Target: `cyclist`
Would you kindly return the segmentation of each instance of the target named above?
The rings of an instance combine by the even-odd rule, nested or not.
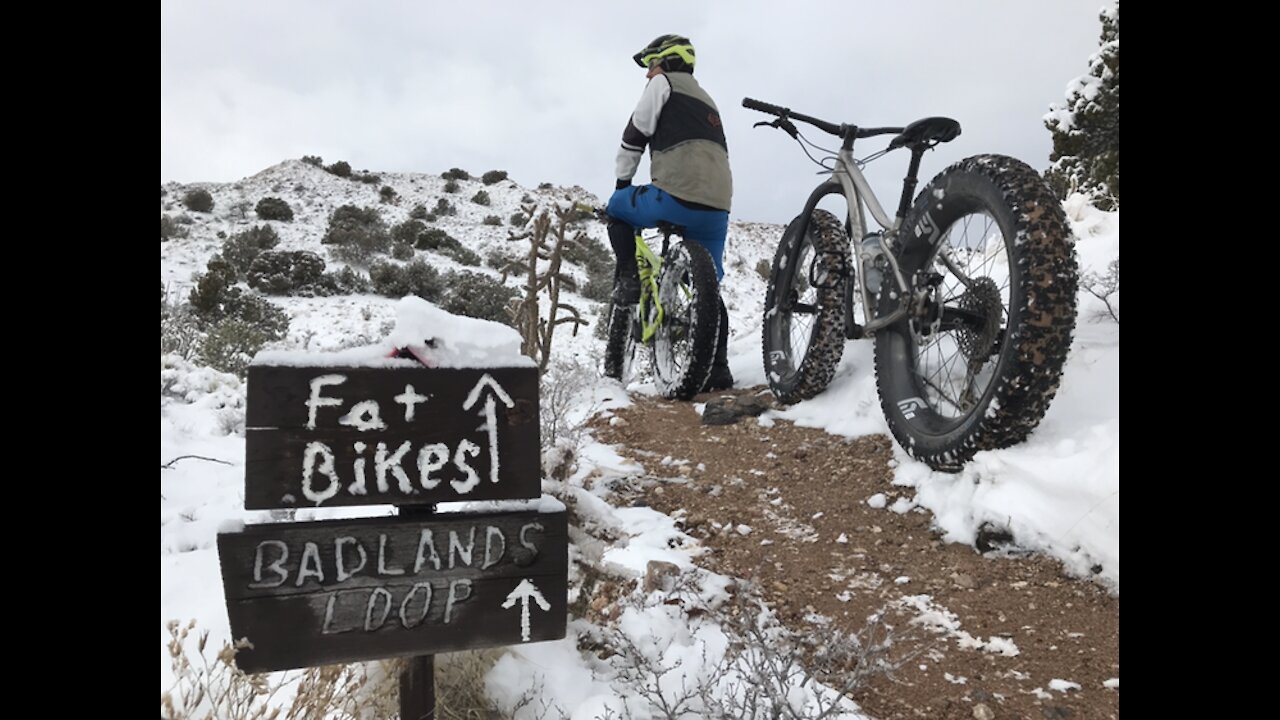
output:
[[[685,227],[685,238],[703,244],[714,260],[718,278],[723,279],[723,256],[732,191],[732,181],[724,132],[716,104],[694,78],[695,51],[688,37],[670,34],[658,37],[632,58],[647,74],[648,83],[625,128],[616,161],[616,189],[608,202],[609,236],[617,259],[613,300],[615,304],[637,304],[640,290],[635,255],[635,227],[655,227],[660,220]],[[720,303],[720,331],[712,370],[703,391],[731,388],[734,382],[727,363],[728,318],[722,299]],[[651,152],[651,184],[633,187],[631,183],[646,145]]]

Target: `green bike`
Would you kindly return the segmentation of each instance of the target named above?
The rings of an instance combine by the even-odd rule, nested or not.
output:
[[[649,245],[649,239],[637,230],[635,241],[641,291],[638,305],[611,306],[603,373],[628,385],[638,369],[637,357],[643,347],[650,352],[653,376],[659,393],[665,398],[687,400],[699,392],[710,375],[720,328],[718,281],[714,263],[708,251],[697,242],[685,240],[671,243],[671,235],[683,236],[683,228],[660,222],[661,252],[656,254]]]

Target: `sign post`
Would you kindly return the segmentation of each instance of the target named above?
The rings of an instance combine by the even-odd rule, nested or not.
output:
[[[567,520],[563,507],[549,499],[491,512],[434,512],[438,502],[540,498],[537,371],[531,367],[469,369],[252,366],[249,371],[246,441],[245,505],[249,509],[314,508],[366,505],[397,505],[398,516],[249,525],[217,537],[224,589],[233,637],[251,643],[237,654],[237,666],[249,673],[400,656],[411,658],[401,678],[401,716],[407,718],[434,717],[433,657],[434,653],[564,638],[567,614]]]

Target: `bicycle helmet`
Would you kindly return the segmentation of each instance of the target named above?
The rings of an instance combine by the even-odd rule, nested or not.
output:
[[[661,65],[664,70],[672,72],[685,72],[692,73],[695,65],[695,51],[689,39],[680,35],[669,34],[660,36],[652,41],[642,50],[633,56],[634,61],[642,68],[648,68],[655,60],[661,60]]]

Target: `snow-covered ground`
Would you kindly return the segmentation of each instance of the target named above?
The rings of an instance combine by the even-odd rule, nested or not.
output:
[[[895,484],[916,488],[914,503],[930,509],[950,540],[971,543],[979,526],[988,521],[1012,531],[1018,543],[1062,558],[1073,572],[1098,575],[1118,592],[1119,456],[1119,325],[1093,320],[1100,303],[1081,292],[1081,317],[1062,387],[1046,419],[1028,442],[1012,449],[981,454],[959,475],[937,474],[899,452]],[[270,519],[243,509],[245,385],[236,378],[162,355],[161,454],[161,546],[162,693],[172,687],[166,621],[195,619],[218,648],[229,635],[215,543],[218,528]],[[343,203],[377,207],[377,188],[334,177],[312,166],[291,160],[233,185],[205,185],[217,202],[213,214],[192,213],[191,237],[162,242],[162,283],[184,296],[193,276],[219,247],[218,231],[230,234],[255,224],[252,210],[243,213],[243,204],[271,194],[288,199],[298,216],[292,223],[275,223],[283,249],[317,250],[329,213]],[[637,696],[615,684],[616,667],[577,650],[577,636],[601,631],[577,619],[565,640],[517,647],[507,653],[487,676],[487,689],[499,705],[510,709],[531,691],[574,718],[594,718],[629,707],[639,717],[646,717]],[[584,488],[584,477],[637,474],[611,449],[585,438],[576,474],[565,483],[544,482],[544,491],[572,497],[584,518],[613,530],[618,540],[598,553],[611,572],[641,578],[650,560],[663,560],[684,568],[694,567],[699,547],[666,516],[645,508],[614,508],[603,499],[603,481]],[[730,365],[740,385],[763,384],[759,322],[765,282],[755,268],[771,256],[782,227],[734,223],[731,229],[724,294],[731,318]],[[289,335],[276,349],[289,352],[338,350],[382,343],[395,326],[396,300],[373,296],[273,299],[293,317]],[[657,598],[638,598],[619,617],[618,626],[657,667],[680,661],[688,680],[708,676],[725,653],[725,634],[707,618],[691,621]],[[850,342],[835,380],[823,395],[775,415],[844,436],[886,432],[874,387],[869,342]],[[511,216],[526,196],[545,202],[595,201],[580,188],[527,190],[506,181],[487,187],[466,180],[453,199],[460,213],[436,223],[481,255],[506,242],[507,228],[482,225],[484,215]],[[1101,213],[1078,202],[1067,206],[1077,234],[1082,271],[1101,272],[1118,253],[1118,213]],[[397,187],[400,205],[379,207],[389,225],[402,221],[417,202],[432,206],[445,181],[433,176],[385,174],[382,182]],[[602,344],[588,328],[573,335],[561,328],[555,343],[555,363],[596,368]],[[628,402],[618,386],[587,373],[573,399],[570,415],[606,410]],[[698,601],[712,605],[723,601],[725,579],[699,571],[695,579]],[[793,690],[797,707],[816,702],[823,690],[811,686]],[[482,208],[466,201],[480,188],[489,191],[492,205]],[[303,510],[296,520],[334,517],[336,510]],[[586,230],[607,246],[603,227],[591,222]],[[575,297],[571,299],[594,320],[593,302]],[[439,267],[455,267],[453,260],[427,253]],[[193,186],[169,186],[168,200]],[[362,514],[387,514],[390,510],[372,508]],[[897,502],[884,512],[907,510]],[[680,672],[662,682],[680,683]],[[490,268],[466,268],[496,276]]]

